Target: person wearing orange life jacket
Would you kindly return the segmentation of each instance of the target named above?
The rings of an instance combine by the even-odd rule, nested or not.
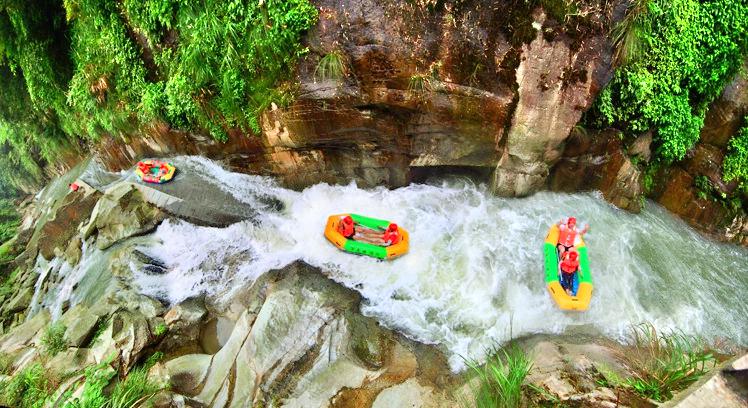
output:
[[[573,248],[577,235],[581,237],[589,230],[589,225],[586,225],[582,231],[576,231],[576,218],[570,216],[565,224],[562,219],[558,224],[559,230],[558,243],[557,248],[561,257],[563,254]]]
[[[338,227],[338,231],[347,239],[351,239],[355,233],[354,223],[351,216],[347,215],[347,216],[343,217]]]
[[[395,223],[390,223],[387,229],[383,234],[382,239],[386,246],[394,245],[400,242],[401,238],[402,238],[399,232],[398,227]]]
[[[560,263],[560,267],[562,274],[561,286],[565,289],[567,294],[572,295],[571,291],[573,290],[574,274],[578,271],[579,267],[578,253],[572,249],[572,250],[565,252],[562,257],[562,261]]]

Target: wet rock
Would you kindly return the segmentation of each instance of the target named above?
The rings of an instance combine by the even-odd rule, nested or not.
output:
[[[60,320],[66,328],[65,337],[70,347],[81,347],[86,345],[94,334],[94,330],[97,326],[100,316],[89,308],[82,304],[78,304],[64,313]]]
[[[649,162],[651,158],[651,147],[653,135],[651,131],[650,131],[643,134],[638,137],[629,145],[627,149],[627,153],[629,157],[637,157],[645,162]]]
[[[25,346],[30,345],[40,332],[47,326],[50,321],[50,314],[44,310],[38,313],[28,321],[16,327],[11,331],[0,338],[0,351],[10,353],[19,350]]]
[[[33,297],[34,289],[31,287],[23,287],[11,298],[9,302],[5,304],[2,308],[4,313],[15,313],[20,312],[26,309],[29,305]]]
[[[33,241],[38,243],[39,252],[45,259],[50,260],[55,256],[55,249],[62,251],[66,250],[77,233],[79,225],[87,220],[91,214],[101,194],[97,193],[90,194],[69,194],[64,197],[60,206],[55,212],[52,218],[45,222],[37,234],[34,235]]]
[[[748,353],[725,363],[717,369],[706,375],[686,390],[676,395],[674,399],[663,405],[669,408],[723,407],[728,408],[745,407],[748,403]]]
[[[95,364],[94,354],[88,349],[82,348],[70,348],[57,354],[51,360],[45,364],[45,369],[53,373],[58,378],[66,378],[74,374],[81,372],[89,366]]]
[[[96,244],[99,249],[106,249],[121,240],[132,236],[146,233],[154,229],[165,217],[161,211],[144,200],[142,194],[134,187],[128,183],[116,184],[109,190],[105,194],[96,204],[88,224],[83,227],[83,235],[86,239],[95,234],[97,235]]]
[[[642,173],[629,157],[624,154],[622,150],[616,150],[603,168],[603,177],[600,183],[599,187],[607,201],[608,201],[620,208],[635,212],[640,212],[643,202],[643,188],[641,184]]]
[[[190,395],[194,395],[198,394],[208,373],[213,357],[212,355],[200,354],[190,354],[171,360],[164,364],[164,373],[172,387],[172,390],[181,394]]]
[[[431,387],[423,386],[415,379],[411,378],[401,384],[383,390],[376,398],[371,408],[405,407],[424,408],[459,407],[460,405],[453,401],[446,400],[442,394]]]
[[[612,74],[609,49],[605,35],[601,33],[582,39],[583,45],[578,49],[570,48],[569,42],[561,41],[557,38],[549,42],[539,29],[532,43],[523,45],[522,52],[523,57],[516,74],[519,98],[506,139],[506,143],[497,167],[494,179],[494,189],[498,194],[508,196],[525,196],[544,187],[551,167],[561,158],[562,144],[583,113],[591,104],[598,92],[610,78]],[[546,24],[546,14],[537,12],[532,16],[537,24]],[[579,74],[570,76],[571,71]]]
[[[744,117],[748,114],[748,84],[748,79],[741,71],[735,77],[725,88],[721,96],[711,104],[705,117],[704,124],[701,130],[700,137],[701,142],[710,144],[722,148],[726,147],[729,140],[740,128],[743,124]],[[748,68],[748,60],[745,60],[742,71]]]

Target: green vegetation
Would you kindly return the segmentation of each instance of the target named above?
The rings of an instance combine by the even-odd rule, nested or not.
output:
[[[699,339],[674,332],[668,333],[658,333],[652,324],[644,324],[633,328],[633,350],[627,351],[626,355],[632,364],[634,376],[626,381],[631,388],[642,396],[662,402],[671,399],[674,392],[685,389],[699,378],[715,365],[715,357],[704,345]]]
[[[291,98],[292,85],[288,83],[296,60],[307,51],[301,44],[301,35],[316,23],[317,9],[307,0],[204,0],[191,2],[180,0],[123,0],[116,2],[101,0],[11,0],[0,5],[0,131],[0,178],[7,184],[17,186],[38,183],[42,178],[41,166],[53,160],[62,147],[73,148],[81,144],[81,139],[94,139],[104,134],[121,135],[133,132],[155,121],[164,121],[176,128],[208,133],[217,139],[225,140],[230,129],[259,132],[259,115],[273,101],[282,105]]]
[[[725,83],[737,73],[748,50],[748,3],[737,0],[635,0],[630,6],[626,17],[612,33],[616,46],[617,61],[622,65],[616,72],[613,79],[600,95],[591,113],[592,123],[598,126],[615,126],[633,136],[651,129],[655,130],[656,158],[665,163],[680,160],[698,139],[707,106],[720,94]]]
[[[347,62],[345,56],[339,51],[336,50],[329,53],[322,58],[320,60],[315,70],[314,75],[315,80],[325,81],[326,80],[340,80],[347,76],[348,70]]]
[[[475,406],[479,408],[510,408],[519,407],[522,400],[522,391],[523,383],[532,366],[531,362],[523,350],[516,346],[511,346],[505,349],[494,350],[490,355],[484,365],[480,365],[476,362],[468,362],[471,371],[479,378],[479,382],[471,390]]]
[[[109,366],[113,357],[97,365],[88,367],[85,372],[85,383],[81,397],[72,399],[68,398],[62,407],[67,408],[127,408],[137,406],[144,406],[159,392],[166,388],[148,379],[148,371],[157,360],[152,357],[142,366],[134,369],[122,380],[117,382],[111,392],[105,391],[115,376],[117,372]]]
[[[9,380],[0,383],[0,391],[5,402],[10,406],[20,408],[39,408],[43,406],[54,390],[57,384],[55,380],[48,377],[48,373],[40,363],[35,363],[28,366],[14,376]]]
[[[61,322],[57,322],[48,326],[42,336],[41,343],[46,353],[51,356],[54,356],[60,352],[66,350],[68,346],[67,342],[64,337],[67,328]]]
[[[20,223],[20,219],[13,199],[9,198],[0,198],[0,245],[8,241],[15,236],[18,227]],[[3,256],[5,251],[0,250],[0,263],[3,263]]]
[[[747,125],[744,127],[735,135],[730,139],[728,147],[728,153],[723,162],[723,179],[728,182],[734,180],[738,181],[740,190],[744,192],[748,192],[748,118],[745,119]]]
[[[157,325],[154,330],[154,335],[158,337],[162,336],[164,334],[168,331],[168,328],[166,324],[165,323],[161,323]]]

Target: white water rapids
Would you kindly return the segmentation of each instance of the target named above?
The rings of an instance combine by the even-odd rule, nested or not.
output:
[[[742,344],[748,343],[748,304],[742,300],[748,292],[748,252],[743,248],[711,242],[651,202],[639,216],[613,208],[596,194],[539,193],[525,199],[505,199],[492,196],[486,188],[462,181],[439,186],[414,185],[394,190],[380,188],[365,190],[353,186],[316,185],[299,192],[278,187],[271,179],[228,172],[207,159],[189,158],[189,165],[243,202],[260,210],[259,219],[222,229],[198,227],[182,221],[167,221],[154,233],[160,243],[144,250],[169,266],[166,275],[136,275],[142,292],[176,302],[199,293],[228,297],[233,291],[273,268],[279,268],[299,259],[322,269],[329,277],[360,292],[365,299],[363,312],[417,340],[441,345],[450,352],[452,366],[460,367],[463,357],[480,357],[487,347],[524,334],[543,332],[557,333],[574,326],[590,326],[608,336],[619,338],[634,324],[648,320],[661,329],[676,329]],[[543,284],[542,243],[549,224],[572,214],[592,228],[586,237],[595,287],[589,312],[584,313],[561,312],[553,304]],[[328,214],[352,212],[395,221],[410,231],[411,245],[409,254],[389,263],[341,252],[325,240],[322,233]],[[284,209],[261,207],[260,197],[272,197],[284,203]]]
[[[201,183],[212,182],[258,212],[256,219],[221,228],[199,227],[184,221],[166,220],[151,237],[139,238],[139,250],[165,264],[167,272],[159,276],[135,269],[135,284],[143,293],[176,302],[200,294],[223,300],[267,271],[301,260],[321,269],[327,276],[363,294],[362,312],[419,341],[436,344],[448,352],[453,369],[461,368],[464,358],[482,358],[486,348],[529,333],[593,332],[620,339],[635,324],[649,320],[659,329],[672,329],[742,345],[748,345],[748,252],[745,248],[716,243],[702,236],[651,202],[640,215],[630,214],[612,207],[596,194],[566,194],[543,192],[524,199],[495,198],[485,187],[457,180],[439,185],[414,185],[393,190],[382,188],[363,190],[352,184],[346,186],[316,185],[299,192],[281,188],[270,178],[228,172],[215,163],[199,157],[175,158],[181,171]],[[562,312],[556,308],[546,290],[543,277],[542,243],[550,223],[571,215],[592,226],[586,237],[595,287],[589,312]],[[352,212],[397,222],[411,233],[410,253],[392,262],[344,253],[325,240],[322,232],[329,214]],[[274,200],[284,205],[267,205]]]

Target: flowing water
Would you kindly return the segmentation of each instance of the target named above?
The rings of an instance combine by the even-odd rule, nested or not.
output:
[[[279,187],[272,179],[228,172],[212,162],[198,157],[178,158],[182,171],[217,186],[259,212],[256,219],[221,228],[199,227],[183,221],[165,221],[138,249],[166,266],[167,274],[153,275],[134,267],[135,283],[143,293],[176,302],[200,294],[228,300],[234,292],[266,272],[300,259],[321,269],[327,276],[363,294],[362,312],[419,341],[438,344],[449,353],[453,368],[460,369],[464,357],[480,359],[488,347],[525,334],[584,330],[620,339],[633,324],[650,320],[658,329],[673,329],[743,345],[748,344],[748,303],[743,300],[748,292],[748,249],[708,241],[652,202],[640,215],[630,214],[612,207],[597,194],[564,194],[544,192],[522,199],[495,198],[485,187],[457,180],[437,185],[414,185],[393,190],[319,184],[298,192]],[[594,286],[593,298],[588,313],[563,312],[554,307],[543,281],[542,242],[550,224],[572,214],[578,218],[580,225],[591,223],[591,231],[586,235]],[[395,221],[411,233],[410,253],[391,262],[343,253],[326,241],[322,234],[328,214],[352,212]]]

